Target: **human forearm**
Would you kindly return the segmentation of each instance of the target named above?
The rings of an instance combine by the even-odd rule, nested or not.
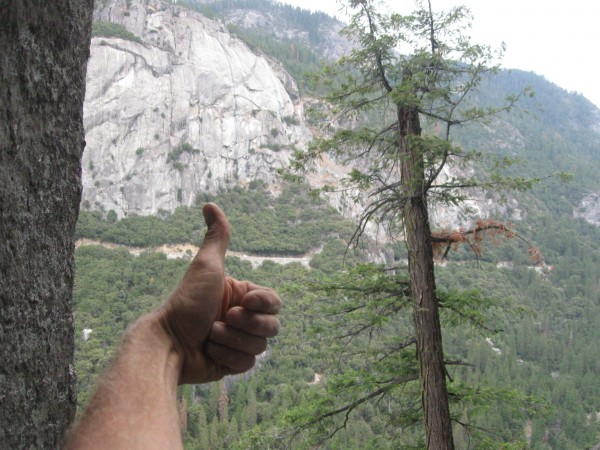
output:
[[[134,323],[126,332],[121,349],[109,369],[101,378],[96,392],[88,404],[67,445],[67,449],[173,449],[182,448],[176,399],[176,392],[181,365],[181,357],[173,350],[171,338],[164,332],[155,314],[145,315]]]

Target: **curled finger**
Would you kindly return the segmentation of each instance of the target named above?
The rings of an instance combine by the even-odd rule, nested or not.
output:
[[[252,355],[258,355],[264,352],[267,346],[267,338],[258,336],[243,331],[227,325],[221,322],[216,322],[213,326],[210,338],[212,342]]]
[[[248,291],[242,301],[241,305],[248,310],[258,312],[269,314],[278,314],[281,308],[281,300],[277,293],[269,289],[263,288]]]
[[[226,373],[242,373],[252,368],[255,363],[255,356],[211,341],[209,341],[205,346],[206,354],[217,364],[230,370],[225,370]]]
[[[229,310],[226,315],[226,324],[232,327],[255,336],[264,337],[273,337],[278,334],[280,325],[279,321],[274,315],[254,312],[242,307],[236,307]]]

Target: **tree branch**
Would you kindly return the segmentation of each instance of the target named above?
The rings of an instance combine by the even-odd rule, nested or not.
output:
[[[317,423],[326,418],[331,417],[346,411],[349,413],[357,407],[370,400],[386,393],[398,385],[418,380],[420,375],[416,374],[412,374],[402,377],[395,378],[389,381],[389,384],[365,396],[358,399],[351,403],[339,408],[320,415],[309,421],[301,425],[299,429],[305,429]]]

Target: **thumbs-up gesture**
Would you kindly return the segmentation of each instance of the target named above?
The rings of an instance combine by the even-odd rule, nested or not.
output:
[[[275,316],[279,311],[282,302],[274,291],[245,281],[238,281],[224,275],[224,259],[230,236],[230,226],[224,213],[217,205],[210,203],[204,206],[203,213],[208,228],[201,247],[175,291],[163,307],[157,312],[160,324],[172,341],[173,349],[178,355],[181,363],[179,384],[215,381],[226,375],[247,371],[255,364],[255,356],[265,351],[268,338],[278,334],[279,322]]]
[[[160,309],[141,317],[129,327],[113,362],[99,379],[98,387],[71,433],[65,449],[161,449],[183,448],[177,402],[177,383],[199,383],[217,380],[228,374],[244,372],[254,366],[255,356],[266,350],[267,338],[277,334],[280,324],[275,316],[282,303],[275,291],[244,281],[239,281],[224,276],[224,259],[231,230],[224,214],[215,204],[206,204],[203,211],[208,230],[200,249],[174,293]]]

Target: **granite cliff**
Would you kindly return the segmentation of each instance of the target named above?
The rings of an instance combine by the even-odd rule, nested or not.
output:
[[[193,204],[197,192],[211,192],[234,185],[246,185],[254,180],[273,181],[277,169],[285,165],[294,146],[304,146],[312,135],[303,122],[303,110],[295,82],[283,69],[279,63],[252,52],[244,43],[228,33],[223,25],[187,9],[155,0],[110,0],[97,7],[94,19],[99,23],[120,24],[138,38],[93,37],[87,75],[87,89],[84,111],[87,144],[83,162],[83,208],[115,210],[119,216],[130,214],[152,214],[161,209],[172,210],[178,206]]]
[[[230,33],[222,22],[212,20],[193,10],[159,0],[105,0],[95,11],[94,22],[122,29],[123,33],[98,33],[92,40],[87,76],[87,87],[84,115],[87,143],[83,160],[83,209],[115,210],[119,217],[130,214],[147,215],[193,203],[198,192],[212,192],[261,179],[277,191],[277,169],[285,167],[293,150],[305,147],[313,136],[304,119],[304,105],[295,82],[278,61],[253,51],[242,41]],[[306,180],[312,185],[333,184],[347,172],[347,168],[328,158]],[[344,216],[358,218],[361,209],[350,196],[334,195],[329,199]],[[442,226],[452,226],[461,212],[440,210],[433,213]],[[248,21],[253,12],[234,11],[227,19],[238,23]],[[347,51],[349,46],[334,45],[336,52]],[[385,236],[373,227],[369,227],[370,235]],[[488,213],[485,204],[478,212]],[[266,16],[257,14],[264,21]]]
[[[266,182],[274,193],[278,190],[277,170],[285,166],[296,148],[303,149],[313,136],[304,118],[304,101],[294,80],[284,69],[281,63],[249,47],[227,29],[223,22],[212,20],[197,12],[170,2],[158,0],[100,0],[93,17],[97,24],[120,28],[124,33],[98,33],[92,40],[87,76],[87,90],[84,112],[87,145],[83,156],[83,209],[115,210],[119,217],[130,214],[148,215],[193,204],[199,192],[214,192],[238,185],[245,186],[255,180]],[[432,207],[432,220],[438,227],[451,228],[466,224],[474,217],[500,216],[518,222],[523,214],[514,198],[506,206],[484,193],[473,193],[461,208]],[[281,17],[275,12],[232,10],[221,20],[241,26],[267,29],[278,35],[310,44],[309,39],[286,22],[277,27]],[[508,122],[503,120],[486,129],[485,136],[474,143],[476,147],[508,148],[511,155],[521,155],[531,143],[532,136],[523,136]],[[334,159],[325,159],[306,180],[315,187],[334,183],[349,170]],[[592,190],[574,210],[574,215],[592,223],[598,223],[596,190]],[[329,199],[345,217],[357,218],[362,210],[349,195],[336,194]],[[333,27],[322,41],[332,42],[332,54],[314,47],[323,57],[334,57],[351,48],[331,38]],[[540,98],[574,98],[553,91],[545,95],[546,84],[530,79],[541,88]],[[373,227],[368,234],[383,236]]]

